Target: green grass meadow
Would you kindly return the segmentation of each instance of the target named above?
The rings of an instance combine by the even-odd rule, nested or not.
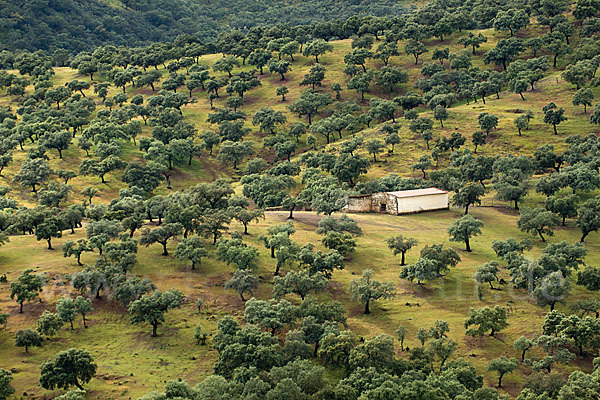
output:
[[[369,337],[383,333],[392,334],[400,324],[408,328],[406,346],[420,346],[414,335],[418,328],[431,326],[438,318],[449,322],[450,336],[460,344],[456,353],[475,365],[489,386],[496,383],[496,374],[484,372],[488,360],[502,355],[517,357],[511,343],[519,336],[539,334],[546,310],[537,306],[524,290],[515,290],[509,283],[494,291],[483,285],[483,300],[479,300],[474,274],[477,266],[496,258],[490,243],[495,240],[532,238],[535,247],[525,255],[535,259],[546,245],[537,238],[520,232],[517,227],[518,213],[507,204],[493,199],[495,193],[489,192],[484,203],[491,207],[472,207],[472,215],[484,222],[483,234],[472,240],[473,253],[465,252],[461,243],[448,242],[447,227],[463,214],[461,209],[401,216],[374,214],[352,214],[365,234],[357,240],[357,249],[348,259],[344,270],[336,271],[323,297],[342,301],[348,313],[348,326],[358,335]],[[134,399],[150,391],[162,388],[168,380],[181,378],[195,384],[211,373],[218,353],[209,345],[197,345],[193,333],[197,324],[213,335],[219,319],[228,314],[243,317],[244,304],[235,293],[222,287],[235,270],[214,258],[214,246],[206,244],[210,254],[195,271],[172,256],[177,240],[169,242],[170,256],[162,257],[160,245],[141,247],[132,274],[149,278],[162,290],[177,288],[187,297],[183,307],[168,313],[157,338],[151,337],[151,326],[131,324],[127,312],[104,295],[93,301],[95,310],[89,317],[89,328],[84,330],[79,317],[72,332],[67,325],[40,348],[31,348],[28,354],[13,344],[16,330],[36,326],[37,317],[45,310],[54,310],[56,301],[63,295],[76,296],[64,277],[80,270],[73,258],[63,258],[61,243],[86,236],[84,227],[72,234],[66,230],[61,238],[53,240],[54,251],[46,249],[45,241],[36,241],[34,236],[10,236],[10,242],[0,248],[0,274],[5,273],[11,283],[28,267],[45,275],[47,284],[37,301],[25,304],[23,315],[18,313],[18,305],[10,299],[9,284],[0,284],[0,309],[10,314],[6,329],[0,329],[0,368],[14,369],[15,398],[46,399],[62,393],[44,390],[38,384],[40,364],[61,350],[72,347],[89,349],[98,364],[97,376],[85,387],[93,399]],[[573,86],[561,79],[559,70],[551,70],[522,101],[517,93],[501,92],[499,100],[492,94],[485,102],[463,103],[449,109],[444,129],[435,121],[434,138],[457,130],[467,137],[466,147],[472,149],[471,134],[479,129],[476,116],[483,111],[498,115],[500,124],[477,153],[487,155],[530,155],[542,144],[552,144],[558,149],[564,149],[567,135],[597,133],[597,127],[590,124],[582,108],[572,105]],[[251,116],[262,106],[285,112],[289,124],[301,120],[287,108],[307,88],[297,85],[315,61],[298,54],[285,82],[267,72],[260,76],[262,85],[246,94],[242,109],[249,117],[245,124],[253,130],[247,139],[255,141],[256,155],[274,161],[273,151],[262,148],[263,135],[251,123]],[[392,256],[385,239],[400,234],[418,239],[419,245],[407,253],[407,264],[416,261],[421,247],[438,242],[457,250],[463,260],[443,278],[420,285],[398,279],[400,258]],[[393,153],[382,153],[361,179],[381,177],[391,173],[417,177],[422,174],[410,168],[427,151],[424,141],[408,129],[408,121],[399,117],[401,142]],[[221,177],[229,179],[239,194],[239,173],[206,154],[194,159],[191,166],[178,166],[172,179],[173,192]],[[466,338],[463,324],[472,307],[500,305],[510,308],[509,327],[495,337]],[[363,306],[353,301],[347,285],[367,268],[375,270],[375,279],[393,282],[397,292],[395,299],[375,302],[370,315],[362,315]],[[403,67],[411,80],[391,94],[373,84],[364,106],[365,110],[372,95],[389,99],[409,91],[419,76],[423,61],[429,61],[434,48],[449,47],[454,54],[464,48],[455,41],[465,33],[455,33],[442,42],[434,39],[426,42],[429,51],[416,66],[411,55],[392,57],[391,64]],[[255,297],[271,298],[275,262],[256,237],[270,226],[286,222],[287,212],[267,212],[265,220],[250,225],[246,242],[260,248],[260,285]],[[320,58],[327,71],[321,91],[331,93],[330,87],[333,82],[343,83],[342,101],[360,101],[360,95],[346,88],[348,79],[343,70],[342,56],[351,50],[351,40],[333,41],[334,51]],[[69,202],[80,203],[84,198],[80,190],[91,185],[100,190],[95,202],[108,203],[125,187],[120,172],[108,174],[104,185],[98,177],[78,176],[68,183],[73,187]],[[24,151],[15,151],[13,163],[2,172],[0,184],[12,187],[9,196],[30,207],[38,203],[33,193],[11,182],[31,145],[27,144]],[[316,229],[320,216],[308,211],[295,212],[293,239],[302,244],[311,242],[322,248]],[[205,121],[211,111],[206,92],[194,93],[195,101],[183,108],[183,115],[201,131],[216,129]],[[76,170],[86,154],[76,146],[77,138],[60,161],[55,151],[49,151],[51,168]],[[557,137],[543,121],[542,107],[551,101],[564,108],[568,120],[559,125]],[[586,241],[586,266],[600,265],[600,235],[592,233]],[[473,58],[473,65],[483,68],[483,55],[506,35],[485,29],[488,39]],[[580,234],[572,219],[547,242],[578,241]],[[524,365],[519,373],[506,375],[504,391],[515,396],[529,371]],[[532,110],[535,115],[530,128],[519,137],[513,122],[519,110]],[[593,295],[571,280],[574,287],[566,303],[556,307],[565,311],[576,301]],[[75,79],[90,80],[68,68],[56,68],[55,86]],[[132,143],[124,143],[122,158],[126,161],[141,160],[143,155]],[[576,363],[556,369],[566,374],[577,366],[587,372],[592,370],[591,358],[579,358]],[[377,123],[354,135],[384,139]],[[542,206],[544,198],[532,190],[521,206]],[[334,152],[347,137],[327,145],[319,137],[319,150]],[[147,88],[127,88],[128,97],[141,93],[146,98],[154,94]],[[284,103],[276,93],[276,88],[284,83],[290,89]],[[15,99],[1,93],[0,104],[16,108]],[[85,253],[81,261],[92,265],[98,253]],[[532,36],[539,27],[532,25],[518,35]],[[303,137],[294,159],[308,149]],[[203,56],[202,63],[212,64],[220,55]],[[214,106],[224,107],[226,95],[224,90]],[[90,89],[84,92],[102,108],[101,102]],[[154,193],[164,195],[170,193],[163,183]],[[367,68],[380,68],[382,62],[370,60]],[[144,126],[142,136],[151,136],[151,126]],[[199,313],[196,302],[200,297],[205,304]],[[243,228],[232,222],[229,233]],[[433,117],[430,111],[422,109],[421,116]],[[500,277],[510,280],[504,268]],[[600,96],[600,88],[593,88],[595,96]],[[104,77],[97,75],[94,82],[104,81]],[[110,96],[122,89],[112,87]],[[441,160],[440,167],[446,166],[449,160]],[[288,296],[299,304],[300,297]],[[327,116],[325,109],[318,118]],[[369,157],[364,149],[359,154]]]

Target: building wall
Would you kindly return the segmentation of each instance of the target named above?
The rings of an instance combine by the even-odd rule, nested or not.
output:
[[[342,210],[348,212],[367,212],[386,213],[395,215],[445,209],[449,208],[448,197],[448,193],[435,194],[431,195],[401,198],[382,192],[366,196],[360,197],[350,197],[348,200],[348,205]]]
[[[343,211],[354,212],[368,212],[372,211],[371,204],[371,196],[357,197],[350,197],[348,200],[348,206],[344,207]]]
[[[398,200],[396,197],[384,192],[374,193],[372,196],[371,207],[371,211],[380,213],[397,214],[398,206]]]
[[[397,204],[397,198],[384,192],[376,193],[366,196],[358,197],[350,197],[348,200],[348,204],[343,211],[354,212],[371,212],[384,213],[397,214],[398,205]]]
[[[433,195],[399,198],[398,199],[397,214],[411,213],[434,210],[446,209],[449,207],[448,198],[448,193],[442,193]]]

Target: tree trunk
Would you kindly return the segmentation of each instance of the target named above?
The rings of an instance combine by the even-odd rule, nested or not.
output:
[[[540,237],[543,243],[544,241],[545,243],[545,239],[542,234],[540,230],[537,230],[537,232]]]
[[[48,246],[48,250],[53,250],[51,243],[51,238],[49,238],[48,240],[47,238]]]
[[[168,256],[169,254],[167,248],[167,243],[166,241],[162,243],[163,247],[163,251],[162,255],[164,256]]]
[[[370,299],[368,299],[365,304],[364,314],[370,314],[369,303],[370,303]]]
[[[157,325],[155,324],[152,325],[153,327],[152,337],[157,337]]]
[[[407,252],[401,252],[401,264],[399,265],[404,266],[405,264],[405,253]]]
[[[469,243],[469,238],[466,238],[465,242],[466,246],[466,250],[467,252],[471,252],[470,241]]]

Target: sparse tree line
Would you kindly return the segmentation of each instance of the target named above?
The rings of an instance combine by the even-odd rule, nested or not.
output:
[[[473,151],[463,148],[468,139],[457,131],[434,139],[434,119],[443,129],[452,105],[462,100],[478,102],[509,89],[523,98],[545,75],[572,54],[573,63],[561,75],[577,88],[572,104],[592,108],[594,97],[588,85],[597,86],[596,70],[600,62],[600,49],[595,43],[599,3],[579,0],[572,14],[582,25],[578,32],[565,15],[565,2],[548,0],[538,4],[526,2],[490,7],[484,2],[454,7],[435,1],[406,16],[390,18],[358,17],[305,27],[261,27],[222,34],[214,45],[186,35],[171,43],[157,43],[143,49],[107,46],[71,57],[67,64],[92,81],[75,80],[52,88],[54,58],[41,53],[1,53],[1,64],[20,73],[0,72],[0,90],[21,98],[15,113],[8,107],[0,108],[0,171],[12,162],[14,150],[29,151],[13,181],[37,193],[38,208],[21,207],[1,189],[0,240],[4,244],[12,233],[32,234],[52,247],[52,239],[86,225],[86,239],[65,242],[62,251],[81,265],[81,255],[98,250],[97,261],[69,277],[78,297],[58,300],[55,311],[41,314],[36,329],[23,329],[16,333],[16,344],[27,352],[57,333],[66,323],[71,330],[79,317],[84,327],[93,308],[90,297],[105,295],[128,310],[132,323],[150,325],[154,337],[168,312],[186,302],[179,290],[157,291],[153,282],[128,275],[135,265],[138,245],[160,245],[165,257],[174,238],[182,237],[172,255],[195,269],[209,255],[235,268],[225,285],[245,301],[245,326],[226,316],[210,342],[220,354],[214,374],[193,388],[184,382],[169,381],[163,393],[147,394],[143,399],[200,398],[209,392],[240,398],[410,399],[417,392],[423,398],[502,399],[496,390],[482,387],[483,381],[472,366],[454,355],[458,344],[447,336],[449,325],[442,320],[416,334],[421,346],[412,347],[408,359],[396,357],[393,338],[387,335],[361,340],[345,327],[345,311],[339,302],[317,302],[312,295],[325,289],[335,270],[343,269],[363,232],[352,218],[331,216],[346,205],[348,195],[436,186],[453,192],[452,205],[466,209],[464,215],[449,227],[449,237],[471,251],[470,239],[480,233],[484,223],[469,215],[469,207],[480,204],[490,181],[498,199],[514,203],[516,209],[532,187],[534,172],[549,172],[537,180],[534,190],[547,196],[544,208],[521,209],[518,227],[545,242],[559,224],[575,217],[582,240],[599,229],[600,200],[595,197],[580,204],[577,194],[598,189],[598,140],[594,135],[567,137],[568,149],[560,154],[550,145],[541,146],[532,157],[493,157],[476,154],[498,127],[498,116],[484,112],[477,117],[480,130],[472,134]],[[519,399],[598,397],[599,373],[574,372],[558,390],[547,382],[554,366],[597,348],[600,332],[597,302],[577,302],[572,311],[595,314],[596,318],[556,312],[553,307],[568,296],[570,275],[577,269],[577,283],[592,291],[600,290],[600,271],[591,265],[579,270],[587,251],[581,244],[550,243],[536,261],[523,256],[531,244],[510,239],[492,244],[515,288],[526,289],[539,306],[551,306],[540,336],[515,340],[522,364],[547,373],[536,386],[532,377]],[[245,227],[263,217],[265,207],[280,207],[290,212],[308,207],[324,215],[317,230],[326,251],[295,242],[292,222],[271,227],[259,238],[275,263],[272,300],[248,299],[258,287],[258,248],[248,245],[240,232],[224,237],[233,219]],[[250,139],[243,97],[258,86],[265,69],[287,83],[272,94],[287,102],[289,72],[300,53],[316,62],[298,85],[309,87],[287,108],[308,123],[289,124],[285,113],[264,106],[254,113],[250,123],[265,135],[264,147],[282,161],[271,166],[260,157],[244,162],[261,149]],[[243,163],[243,196],[234,196],[232,187],[222,179],[162,196],[150,194],[164,181],[170,190],[175,169],[191,165],[194,157],[211,156],[218,148],[217,159],[237,170]],[[435,243],[423,247],[417,261],[405,266],[405,254],[418,244],[412,238],[397,236],[387,241],[391,250],[402,257],[400,278],[421,284],[444,276],[461,261],[457,251]],[[375,180],[360,179],[380,154],[401,144],[399,115],[430,151],[411,166],[423,179],[391,175]],[[71,348],[43,365],[40,383],[45,389],[79,387],[93,377],[97,368],[88,352]],[[484,62],[503,71],[474,69],[472,59],[487,37],[466,32],[458,41],[469,49],[454,55],[446,48],[433,49],[431,62],[422,62],[428,50],[422,41],[481,26],[510,34],[482,57]],[[105,183],[107,175],[122,170],[122,181],[130,186],[108,205],[92,203],[98,189],[89,186],[82,193],[85,203],[68,205],[71,178],[90,175]],[[394,284],[376,280],[367,269],[348,288],[367,315],[373,302],[395,296]],[[502,307],[473,309],[465,323],[467,336],[495,335],[507,326],[508,311]],[[404,52],[422,63],[421,77],[412,90],[391,100],[366,96],[374,84],[392,93],[409,78],[391,59],[401,53],[400,41],[404,41]],[[332,83],[327,93],[323,88],[327,70],[324,62],[332,37],[352,37],[352,51],[343,57],[348,84]],[[21,307],[43,291],[44,278],[27,269],[11,286],[11,296]],[[212,108],[207,120],[213,129],[200,133],[182,116],[185,105],[196,100],[203,91]],[[72,158],[74,138],[86,154],[77,171],[49,169],[49,153]],[[491,261],[477,268],[474,279],[496,291],[503,283],[500,263]],[[564,109],[551,102],[541,110],[554,135],[566,118]],[[497,372],[499,388],[505,375],[519,368],[518,360],[501,357],[490,362],[487,370]],[[527,27],[533,16],[550,32],[524,41],[513,34]],[[124,162],[123,143],[131,141],[139,149],[145,162]],[[365,140],[353,134],[378,122],[382,139]],[[336,385],[325,383],[323,367],[342,369],[344,378]],[[519,135],[528,130],[534,112],[520,114],[513,122]],[[0,370],[0,394],[10,395],[11,372]],[[200,63],[200,56],[217,51],[225,55],[211,66]],[[341,101],[343,89],[356,90],[361,102]],[[130,87],[152,89],[152,96],[127,96]],[[318,140],[329,144],[343,139],[333,152],[319,151]],[[198,343],[207,344],[207,333],[199,327],[194,335]],[[427,106],[435,119],[418,116],[417,107]],[[313,147],[296,162],[291,159],[302,146]],[[596,104],[589,119],[600,124],[600,107]],[[396,332],[403,352],[406,328],[401,327]],[[226,93],[225,108],[216,108],[213,103]],[[97,111],[90,89],[106,107]],[[235,72],[248,63],[256,70]],[[536,357],[525,357],[530,348],[537,350]],[[142,129],[151,130],[151,137],[142,136]],[[296,176],[304,187],[296,191]],[[120,89],[109,97],[109,87]],[[75,374],[73,364],[84,366]],[[0,313],[0,325],[8,318]],[[302,302],[287,299],[297,295]]]
[[[284,300],[249,300],[244,313],[245,325],[228,316],[219,321],[217,332],[211,342],[220,354],[213,374],[193,387],[183,381],[169,381],[162,392],[156,391],[146,394],[142,399],[201,398],[206,393],[219,393],[218,398],[234,397],[253,398],[258,396],[274,399],[292,395],[296,398],[367,399],[387,398],[412,399],[417,394],[428,398],[501,399],[509,398],[490,387],[483,387],[483,377],[464,359],[456,356],[457,342],[447,336],[451,329],[446,321],[438,320],[429,328],[419,328],[415,334],[417,340],[412,348],[407,345],[407,327],[399,326],[395,333],[401,352],[407,353],[408,357],[398,357],[394,336],[384,334],[368,338],[357,337],[345,327],[345,312],[338,302],[319,303],[309,296],[298,307]],[[590,375],[577,370],[566,379],[552,371],[557,364],[567,364],[577,356],[571,351],[574,347],[581,351],[597,341],[599,335],[597,319],[564,314],[554,311],[547,314],[540,335],[530,338],[523,336],[514,341],[514,351],[519,358],[499,357],[488,362],[487,371],[497,373],[497,386],[501,388],[505,376],[521,368],[532,371],[517,399],[568,399],[574,396],[597,396],[597,358],[594,371]],[[465,322],[466,334],[472,336],[495,335],[507,327],[508,309],[498,306],[491,308],[473,309]],[[325,368],[338,370],[343,378],[333,385],[324,379]],[[287,331],[284,340],[279,340],[282,330]]]
[[[261,84],[253,72],[231,73],[234,69],[247,61],[262,74],[264,65],[284,79],[296,52],[315,57],[316,64],[299,84],[313,87],[289,107],[291,111],[307,118],[310,125],[319,108],[332,103],[331,96],[314,93],[324,80],[325,70],[317,58],[332,49],[316,26],[311,28],[279,26],[275,29],[257,28],[246,33],[234,32],[222,35],[214,45],[207,45],[189,35],[180,37],[172,43],[154,44],[141,50],[107,46],[75,55],[69,65],[92,77],[97,72],[109,79],[92,87],[110,110],[117,105],[116,113],[100,114],[100,121],[93,121],[94,131],[82,135],[79,146],[87,152],[92,145],[118,138],[135,139],[141,129],[133,118],[140,117],[153,123],[153,141],[141,143],[147,160],[152,181],[165,179],[169,187],[173,166],[197,155],[202,146],[210,150],[221,141],[219,159],[234,166],[256,151],[251,141],[237,143],[249,131],[243,126],[244,114],[236,111],[243,103],[244,93]],[[448,118],[447,108],[460,99],[485,100],[486,95],[499,93],[508,86],[521,95],[543,77],[549,67],[546,57],[536,57],[538,50],[561,52],[571,49],[568,37],[573,35],[572,25],[563,14],[565,7],[557,3],[544,9],[531,6],[503,9],[494,8],[494,16],[481,17],[462,9],[449,16],[446,7],[434,2],[424,9],[399,18],[351,18],[338,27],[345,34],[332,34],[338,37],[353,36],[352,51],[344,59],[349,77],[348,88],[358,90],[363,100],[372,79],[391,90],[408,80],[404,72],[388,64],[390,57],[399,55],[398,40],[407,40],[406,52],[417,57],[428,49],[418,40],[437,36],[441,39],[456,30],[475,27],[475,22],[511,33],[511,38],[501,40],[496,48],[486,54],[485,62],[505,65],[505,72],[490,71],[471,68],[470,54],[454,55],[446,49],[437,49],[431,54],[434,62],[424,64],[421,79],[414,85],[423,95],[409,94],[393,99],[396,104],[380,99],[373,99],[369,113],[357,119],[353,109],[311,128],[311,134],[325,136],[327,142],[343,130],[355,131],[357,123],[369,125],[371,121],[393,119],[399,105],[406,114],[421,103],[430,107],[441,124]],[[60,158],[70,142],[62,129],[72,127],[74,132],[86,125],[86,118],[94,109],[94,104],[84,96],[91,83],[75,80],[62,87],[52,88],[48,80],[52,75],[53,58],[40,52],[15,54],[4,52],[4,64],[32,78],[34,82],[21,82],[19,77],[3,72],[1,83],[12,95],[24,95],[25,85],[35,84],[35,94],[26,96],[29,106],[20,108],[22,115],[35,111],[34,100],[56,105],[57,110],[42,110],[46,113],[27,120],[45,120],[49,112],[64,123],[46,126],[41,133],[39,127],[22,126],[20,135],[10,135],[22,145],[27,136],[32,140],[45,135],[45,145],[58,151]],[[191,97],[195,89],[207,90],[211,104],[223,87],[228,94],[227,107],[208,120],[218,125],[219,142],[213,134],[207,132],[201,145],[194,144],[194,131],[172,115],[190,100],[176,90],[185,85]],[[578,62],[564,72],[564,78],[580,87],[594,77],[598,59],[589,42],[581,41],[573,53]],[[99,176],[103,181],[106,174],[114,170],[125,168],[116,145],[96,151],[98,158],[82,163],[79,173]],[[549,26],[548,38],[526,43],[512,37],[512,32],[527,27],[532,13],[540,23]],[[276,125],[286,123],[285,114],[266,109],[258,112],[252,123],[274,134]],[[163,93],[149,99],[145,107],[142,96],[136,96],[123,108],[128,99],[125,90],[128,85],[154,88],[162,80]],[[199,56],[216,49],[226,56],[214,63],[212,70],[228,74],[225,78],[210,76],[210,66],[199,63]],[[291,140],[282,135],[267,144],[283,157],[289,157],[296,149]],[[561,108],[549,106],[543,120],[555,128],[565,119]],[[431,128],[426,122],[411,118],[411,127],[429,141]],[[492,121],[483,121],[482,128],[487,134],[473,134],[474,147],[485,143],[485,137],[495,126]],[[470,34],[458,40],[474,50],[487,38]],[[591,105],[590,90],[582,89],[574,100],[575,104]],[[382,60],[385,65],[377,70],[366,70],[367,59]],[[526,61],[515,58],[527,48],[535,54]],[[122,88],[123,92],[107,98],[108,85]],[[587,10],[576,14],[576,18],[588,20],[596,17]],[[12,142],[7,141],[4,160],[10,163]],[[368,149],[376,160],[378,143],[370,143]],[[164,80],[157,68],[161,64],[170,76]],[[341,86],[335,83],[331,86],[339,101]],[[424,170],[428,163],[424,158],[414,168]],[[432,27],[427,21],[432,13],[437,21]],[[520,133],[524,124],[520,118],[516,123]],[[107,137],[102,131],[122,131]],[[120,128],[107,124],[106,116]],[[393,147],[396,141],[392,135],[388,142]],[[285,98],[285,87],[277,93]],[[371,51],[377,42],[381,42],[376,51]],[[450,71],[446,72],[445,60],[449,63]]]
[[[532,157],[522,156],[508,156],[504,157],[477,155],[467,149],[460,150],[460,146],[448,156],[449,162],[443,167],[439,167],[430,173],[430,183],[438,187],[455,192],[452,200],[453,206],[464,207],[467,216],[470,206],[480,204],[487,191],[486,182],[491,180],[496,198],[514,203],[515,209],[519,209],[519,205],[532,189],[546,196],[544,208],[538,208],[521,210],[519,229],[537,235],[543,241],[554,234],[554,228],[560,224],[564,226],[568,218],[576,218],[576,224],[582,234],[581,239],[582,243],[590,233],[599,230],[592,216],[597,199],[591,199],[580,203],[578,193],[586,193],[598,188],[598,172],[594,161],[597,157],[597,138],[591,134],[586,136],[571,136],[565,140],[569,148],[562,152],[557,152],[553,145],[543,145],[536,150]],[[532,177],[535,172],[544,174],[533,182]]]
[[[397,110],[401,107],[412,131],[420,133],[429,146],[433,124],[426,118],[415,117],[411,110],[421,104],[429,106],[441,125],[448,116],[447,108],[459,99],[482,98],[491,93],[498,95],[508,85],[526,80],[531,89],[549,68],[544,57],[511,61],[525,47],[502,45],[514,52],[500,60],[506,65],[506,72],[480,71],[444,49],[436,49],[433,54],[434,63],[424,65],[421,78],[415,86],[423,95],[410,92],[391,101],[377,98],[371,99],[368,113],[356,115],[360,108],[346,103],[326,118],[312,125],[312,117],[334,101],[329,95],[315,92],[324,79],[326,69],[319,63],[318,57],[331,50],[331,45],[322,38],[308,35],[304,29],[296,28],[270,30],[266,35],[258,29],[246,34],[239,32],[222,35],[215,46],[226,55],[211,67],[214,71],[228,74],[224,79],[210,76],[210,66],[200,64],[199,57],[210,49],[190,36],[182,37],[172,43],[152,45],[143,49],[130,49],[107,46],[73,57],[70,66],[93,77],[94,72],[104,74],[110,81],[94,84],[94,91],[110,110],[101,111],[93,121],[85,121],[96,106],[84,95],[91,83],[75,80],[58,89],[47,85],[52,74],[52,57],[40,53],[6,54],[5,62],[36,81],[36,92],[21,100],[25,105],[16,111],[27,123],[11,127],[12,113],[6,109],[7,127],[20,132],[10,134],[5,147],[5,165],[11,161],[15,140],[22,146],[26,139],[39,140],[44,149],[56,149],[60,158],[71,142],[63,128],[83,131],[78,143],[87,155],[94,145],[94,158],[83,160],[78,171],[82,175],[97,175],[104,183],[106,174],[125,168],[123,179],[128,182],[144,180],[143,190],[151,191],[163,179],[170,189],[174,166],[188,164],[205,149],[211,153],[219,145],[218,159],[237,168],[239,163],[258,150],[252,141],[242,139],[250,131],[244,127],[245,114],[237,109],[243,105],[244,93],[261,84],[256,75],[267,64],[272,72],[281,70],[276,65],[298,52],[314,57],[317,63],[299,84],[313,86],[289,107],[291,111],[309,119],[310,133],[306,140],[306,145],[315,145],[316,137],[323,136],[327,143],[345,130],[352,133],[374,121],[394,121]],[[343,30],[355,29],[351,51],[344,59],[349,77],[348,89],[357,89],[363,99],[371,78],[393,91],[395,86],[407,82],[406,74],[388,64],[390,57],[397,55],[398,40],[413,40],[446,35],[457,29],[473,26],[473,16],[458,14],[449,19],[440,4],[432,3],[426,9],[401,18],[375,19],[370,17],[346,20]],[[569,36],[563,6],[555,5],[541,9],[494,9],[499,14],[480,23],[511,32],[527,26],[530,13],[539,12],[538,21],[549,26],[552,34],[561,33],[567,41]],[[227,107],[210,114],[208,120],[219,128],[200,135],[201,143],[197,144],[195,129],[176,113],[191,99],[176,90],[185,84],[191,95],[195,89],[207,90],[210,102],[219,96],[219,87],[228,92]],[[287,131],[285,114],[265,107],[255,113],[251,123],[276,136],[265,141],[265,146],[274,150],[278,157],[289,160],[296,150],[298,138],[307,131],[297,123]],[[120,139],[133,140],[141,133],[138,116],[152,125],[152,139],[140,139],[140,149],[144,151],[145,166],[134,162],[127,164],[120,159]],[[15,179],[35,190],[51,174],[43,160],[43,149],[28,155],[28,169],[42,170],[38,175],[25,170]],[[400,142],[395,125],[385,124],[382,130],[388,134],[384,141],[372,140],[365,143],[364,149],[373,156],[374,163],[387,144],[393,147]],[[145,100],[138,94],[128,101],[125,90],[128,85],[154,87],[162,78],[158,65],[162,65],[170,75],[162,81],[162,92]],[[431,158],[438,164],[445,151],[458,149],[466,140],[456,131],[451,138],[438,138]],[[483,113],[478,120],[483,131],[472,134],[475,150],[486,142],[486,137],[498,124],[497,117]],[[544,121],[556,128],[564,119],[564,110],[551,103],[544,108]],[[596,61],[584,58],[580,67],[586,77],[595,75]],[[424,155],[412,166],[426,177],[426,171],[433,163]],[[257,72],[232,73],[240,64],[240,59],[257,67]],[[484,37],[471,35],[460,40],[466,46],[478,47],[474,43],[486,42]],[[367,70],[365,62],[370,58],[382,60],[385,65],[374,71]],[[578,94],[576,104],[591,105],[589,90]],[[19,78],[5,72],[2,79],[9,90]],[[439,14],[440,20],[433,28],[425,22],[427,13]],[[527,128],[531,117],[528,113],[526,123],[520,116],[515,122],[520,132]],[[122,88],[124,92],[107,99],[108,85]],[[336,83],[331,86],[339,101],[341,86]],[[74,177],[71,170],[60,175],[67,181]],[[587,11],[576,15],[581,19],[594,17]],[[361,166],[363,162],[347,159],[347,164]],[[382,42],[375,52],[370,51],[377,42]],[[40,103],[56,104],[56,110]],[[355,176],[349,176],[349,184],[354,185]],[[451,72],[445,72],[447,58]],[[575,74],[565,72],[565,80]],[[48,124],[48,116],[56,117]]]

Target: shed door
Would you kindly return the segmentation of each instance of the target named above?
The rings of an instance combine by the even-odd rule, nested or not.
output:
[[[385,203],[381,203],[380,206],[380,212],[385,213],[386,211],[386,207],[387,207]]]

